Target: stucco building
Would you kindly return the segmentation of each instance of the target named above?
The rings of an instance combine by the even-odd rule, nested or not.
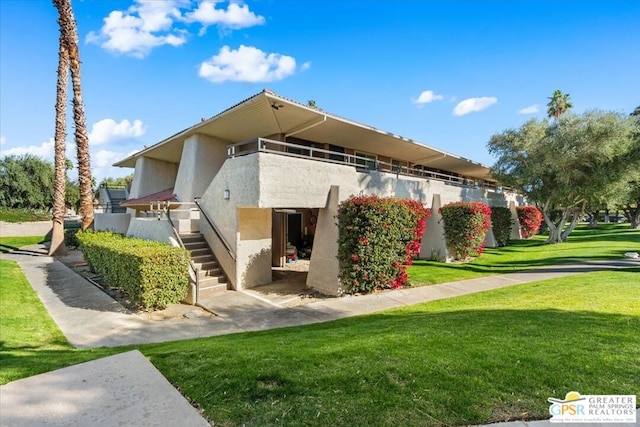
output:
[[[129,199],[121,204],[128,207],[129,222],[125,229],[128,235],[178,244],[182,239],[188,247],[188,236],[202,235],[206,245],[192,246],[195,261],[202,267],[211,267],[209,276],[224,274],[229,289],[244,289],[272,282],[272,267],[281,266],[294,256],[310,258],[307,285],[327,294],[340,294],[338,279],[336,213],[339,202],[355,194],[373,194],[421,200],[428,208],[434,202],[443,204],[454,201],[483,201],[493,205],[506,206],[517,197],[504,191],[490,177],[489,168],[478,163],[363,124],[352,121],[264,90],[217,115],[202,121],[118,162],[116,166],[135,168]],[[424,255],[429,258],[438,245],[429,244],[428,239],[442,240],[442,235],[432,236],[437,227],[435,222],[425,237]],[[210,248],[215,256],[215,261],[196,259]],[[159,212],[166,207],[170,209],[170,221]]]

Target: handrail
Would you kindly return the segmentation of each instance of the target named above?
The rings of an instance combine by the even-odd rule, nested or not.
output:
[[[501,186],[475,178],[469,178],[438,172],[421,165],[420,168],[408,166],[408,162],[402,161],[406,165],[381,161],[377,159],[302,145],[262,138],[256,138],[251,140],[227,145],[227,159],[259,152],[269,153],[330,163],[353,166],[367,170],[376,170],[382,172],[394,173],[398,175],[419,177],[427,179],[435,179],[460,185],[477,188],[482,187],[501,191]],[[287,152],[287,148],[298,150],[300,153]],[[284,147],[284,150],[273,149],[268,146]],[[239,149],[243,147],[247,149]]]
[[[205,219],[225,248],[228,253],[235,262],[236,260],[236,256],[233,250],[217,227],[213,222],[205,211],[201,207],[199,200],[202,198],[197,197],[193,199],[199,210],[204,216]]]
[[[164,207],[165,214],[167,219],[180,246],[181,247],[186,250],[186,248],[171,218],[169,206],[168,202],[165,202]],[[194,273],[195,279],[195,293],[194,304],[197,304],[199,301],[199,269],[190,257],[189,261],[191,268]]]

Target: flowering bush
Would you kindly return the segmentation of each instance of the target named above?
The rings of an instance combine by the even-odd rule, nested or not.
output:
[[[406,266],[411,264],[413,258],[420,252],[420,243],[426,227],[425,219],[431,214],[420,202],[406,199],[382,198],[375,196],[354,196],[340,204],[338,213],[339,229],[339,247],[338,251],[339,267],[339,276],[344,290],[348,293],[365,292],[380,289],[402,287],[407,281]]]
[[[511,232],[511,228],[513,224],[513,220],[510,209],[506,207],[491,207],[491,219],[492,227],[495,239],[498,246],[506,246],[508,242]]]
[[[464,260],[473,255],[478,255],[482,253],[484,248],[484,241],[487,233],[490,227],[491,214],[491,210],[487,204],[479,202],[456,202],[442,206],[440,212],[444,221],[445,236],[449,250],[456,260]]]
[[[540,228],[543,218],[542,214],[539,209],[533,206],[525,206],[521,207],[516,207],[520,224],[521,232],[523,238],[529,238],[537,233]]]

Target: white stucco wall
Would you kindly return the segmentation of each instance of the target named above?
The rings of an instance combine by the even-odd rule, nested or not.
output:
[[[177,196],[179,200],[188,202],[193,201],[194,197],[201,197],[209,186],[213,178],[221,168],[226,158],[226,148],[228,143],[200,134],[190,136],[185,142],[175,182],[174,192]]]
[[[131,219],[131,215],[127,213],[96,213],[94,216],[94,229],[97,231],[111,231],[117,233],[127,233]]]
[[[174,246],[179,246],[179,244],[173,235],[173,232],[170,224],[166,218],[159,219],[155,218],[132,218],[130,222],[129,227],[126,233],[127,237],[135,237],[147,240],[150,240],[168,243]]]
[[[263,283],[271,250],[271,231],[264,228],[264,233],[254,239],[240,239],[240,211],[246,208],[259,208],[268,212],[271,208],[325,208],[331,186],[339,187],[339,202],[359,193],[374,194],[384,197],[389,196],[419,200],[429,208],[434,194],[439,194],[442,205],[457,201],[481,201],[493,206],[507,206],[508,202],[516,199],[513,195],[498,193],[485,189],[464,187],[445,182],[411,177],[398,177],[394,174],[375,172],[358,172],[354,167],[290,157],[267,153],[257,153],[226,160],[202,196],[201,205],[216,225],[236,256],[235,287],[239,289]],[[210,245],[214,244],[210,233],[204,233]],[[260,265],[257,270],[249,271],[248,266]],[[229,190],[229,200],[224,199],[224,190]],[[208,228],[201,217],[201,230]]]
[[[161,191],[173,187],[175,183],[178,166],[177,164],[149,158],[145,157],[140,157],[136,162],[134,176],[129,196],[129,198],[136,198]]]

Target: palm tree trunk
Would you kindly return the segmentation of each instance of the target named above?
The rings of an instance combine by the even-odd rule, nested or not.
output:
[[[52,0],[59,13],[59,21],[63,37],[66,41],[69,54],[70,67],[74,97],[73,98],[73,109],[75,128],[75,137],[78,165],[78,175],[80,195],[80,214],[82,218],[81,230],[85,230],[92,226],[94,217],[93,208],[93,202],[92,179],[90,161],[89,143],[82,94],[80,68],[81,64],[79,54],[77,27],[70,0]]]
[[[67,251],[64,241],[64,217],[66,208],[65,204],[66,186],[66,159],[65,155],[66,137],[66,109],[67,93],[69,70],[69,61],[68,50],[63,36],[61,32],[59,46],[59,61],[57,73],[56,113],[55,126],[55,169],[53,203],[53,225],[51,242],[49,252],[49,256],[58,255],[65,255]]]

